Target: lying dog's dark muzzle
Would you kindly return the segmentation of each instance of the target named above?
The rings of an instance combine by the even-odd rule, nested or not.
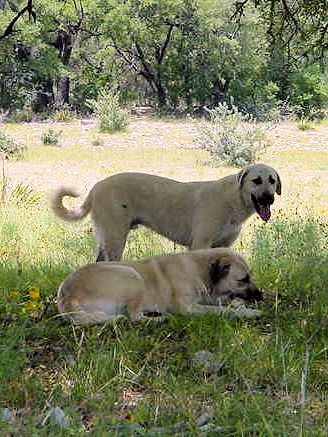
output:
[[[239,291],[240,292],[235,291],[231,291],[229,294],[229,298],[231,299],[236,298],[240,298],[248,302],[252,303],[259,302],[263,300],[263,292],[254,285],[251,285],[247,290]]]
[[[261,290],[254,286],[255,287],[252,287],[248,290],[246,296],[243,298],[247,301],[252,302],[258,302],[263,300],[263,294]]]

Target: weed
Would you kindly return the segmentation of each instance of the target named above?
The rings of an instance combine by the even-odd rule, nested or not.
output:
[[[59,137],[61,136],[62,132],[62,130],[56,130],[52,128],[49,128],[47,131],[42,134],[41,141],[42,139],[43,144],[48,145],[58,145],[59,141]]]
[[[305,120],[307,119],[302,118],[300,122],[297,125],[298,129],[300,129],[302,131],[309,130],[314,128],[313,123],[310,123],[312,122]]]
[[[75,117],[76,119],[76,113],[67,105],[64,104],[54,111],[51,118],[56,122],[67,122],[72,121]]]
[[[26,148],[21,144],[14,139],[13,137],[2,130],[0,130],[0,156],[4,157],[6,159],[18,159],[22,157],[24,152]]]
[[[103,139],[99,137],[97,137],[92,140],[92,146],[96,147],[100,147],[104,146],[105,143]]]

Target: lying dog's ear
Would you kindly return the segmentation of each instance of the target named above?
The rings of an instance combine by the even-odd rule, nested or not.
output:
[[[281,190],[282,186],[280,177],[278,173],[276,171],[277,178],[277,182],[276,193],[279,195],[281,195]]]
[[[227,262],[221,261],[215,261],[210,264],[210,269],[209,273],[211,281],[214,284],[218,283],[222,278],[228,274],[230,268],[230,264]]]
[[[249,169],[247,168],[245,168],[241,170],[237,175],[237,181],[240,187],[242,187],[242,185],[244,181],[244,179],[249,172]]]

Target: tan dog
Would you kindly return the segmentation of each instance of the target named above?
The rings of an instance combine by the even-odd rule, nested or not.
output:
[[[54,212],[60,218],[70,221],[80,220],[90,212],[95,226],[98,249],[97,261],[112,260],[120,260],[123,252],[129,231],[140,224],[149,228],[173,241],[192,249],[230,246],[239,235],[242,223],[256,211],[265,222],[270,219],[270,206],[274,201],[274,192],[281,194],[281,182],[278,173],[272,168],[263,164],[255,164],[247,167],[239,172],[216,181],[183,183],[169,179],[140,173],[122,173],[107,178],[99,182],[93,187],[80,209],[71,211],[64,207],[62,201],[64,196],[78,197],[74,190],[63,188],[56,192],[52,198],[51,205]]]
[[[127,314],[134,320],[142,319],[145,313],[161,313],[172,312],[188,314],[210,312],[245,317],[257,317],[261,312],[243,307],[238,310],[220,306],[220,299],[238,297],[248,300],[260,300],[262,296],[260,290],[251,282],[249,269],[243,258],[230,249],[222,248],[191,251],[186,253],[157,256],[140,261],[126,262],[105,262],[89,264],[79,269],[68,276],[59,287],[58,296],[58,307],[60,312],[77,323],[84,324],[105,322]]]

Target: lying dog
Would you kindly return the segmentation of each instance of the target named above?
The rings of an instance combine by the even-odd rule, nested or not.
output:
[[[174,241],[191,249],[198,249],[214,247],[229,247],[239,235],[242,223],[256,211],[265,222],[270,218],[270,206],[274,201],[274,192],[281,194],[281,182],[278,173],[272,168],[263,164],[255,164],[245,168],[238,173],[223,178],[217,181],[184,183],[165,178],[139,173],[122,173],[107,178],[97,183],[92,189],[79,210],[67,210],[62,202],[64,196],[78,197],[74,190],[63,188],[55,193],[51,202],[52,209],[57,216],[68,221],[80,220],[90,212],[95,226],[98,249],[97,261],[112,260],[120,260],[125,246],[127,236],[130,230],[141,224]]]
[[[234,309],[220,306],[220,300],[224,298],[240,297],[246,300],[255,301],[262,299],[262,292],[251,282],[249,269],[243,258],[230,249],[222,248],[191,251],[186,253],[157,256],[140,261],[124,262],[105,262],[89,264],[79,269],[68,276],[59,287],[58,296],[58,311],[78,324],[88,324],[105,322],[127,314],[134,320],[142,319],[145,313],[177,313],[190,314],[210,312],[218,314],[226,314],[241,317],[257,317],[261,312],[241,307]]]

